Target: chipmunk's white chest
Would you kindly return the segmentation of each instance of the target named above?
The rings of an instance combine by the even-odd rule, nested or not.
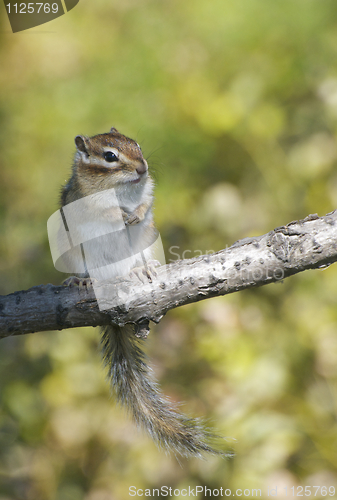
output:
[[[122,214],[122,210],[132,213],[142,201],[144,197],[144,189],[126,189],[123,185],[122,189],[110,189],[98,192],[80,199],[63,207],[64,214],[66,219],[74,250],[68,253],[69,264],[75,268],[82,264],[82,259],[85,258],[85,267],[90,274],[98,279],[111,278],[127,274],[131,269],[142,264],[140,254],[147,246],[145,226],[149,224],[152,219],[151,209],[146,215],[145,219],[134,226],[125,226]],[[82,251],[78,250],[80,244]]]

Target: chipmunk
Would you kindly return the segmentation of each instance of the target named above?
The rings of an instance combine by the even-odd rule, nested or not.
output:
[[[109,132],[90,137],[79,135],[74,139],[77,149],[70,179],[62,189],[61,200],[62,207],[83,198],[89,202],[90,221],[84,220],[77,224],[77,231],[88,239],[99,226],[105,231],[118,220],[122,219],[124,228],[137,227],[136,240],[144,248],[153,242],[155,231],[152,212],[153,198],[153,182],[148,172],[148,165],[138,144],[133,140],[119,133],[114,127]],[[117,395],[117,399],[128,409],[137,424],[146,430],[159,446],[184,456],[201,456],[201,452],[223,453],[214,449],[211,444],[214,437],[198,420],[189,418],[177,412],[173,405],[159,391],[157,383],[153,380],[151,369],[147,366],[145,356],[141,348],[142,340],[136,337],[135,325],[129,323],[122,327],[112,324],[101,328],[103,358],[108,368],[108,378]],[[111,278],[129,275],[135,267],[143,264],[135,258],[123,259],[123,239],[119,231],[107,251],[100,252],[100,265],[109,264],[109,258],[117,254],[122,256],[121,260],[113,259]],[[83,280],[88,283],[89,274],[82,274],[80,279],[75,277],[69,278],[64,283],[68,285],[78,284]],[[100,195],[110,189],[114,189],[115,197]],[[147,277],[148,269],[142,274]]]

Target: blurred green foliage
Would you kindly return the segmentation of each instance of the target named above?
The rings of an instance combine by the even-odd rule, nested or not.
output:
[[[163,239],[168,261],[226,247],[241,237],[257,235],[310,213],[323,214],[337,208],[337,9],[336,0],[183,0],[98,0],[81,2],[70,13],[44,26],[13,35],[1,4],[0,61],[0,293],[4,294],[43,283],[60,283],[65,277],[53,269],[46,233],[46,220],[57,208],[60,187],[68,176],[74,149],[73,137],[79,133],[94,135],[114,126],[140,143],[156,178],[155,219]],[[193,415],[206,416],[237,454],[234,459],[177,460],[157,450],[149,438],[138,431],[123,411],[110,400],[100,360],[97,331],[91,328],[10,338],[0,341],[0,500],[117,500],[129,498],[129,485],[139,488],[205,486],[212,488],[261,488],[265,498],[268,488],[279,487],[278,498],[284,498],[285,487],[304,485],[337,486],[337,267],[321,271],[309,271],[280,283],[222,298],[217,298],[171,311],[151,333],[147,350],[164,392],[176,401],[186,401],[182,410]]]

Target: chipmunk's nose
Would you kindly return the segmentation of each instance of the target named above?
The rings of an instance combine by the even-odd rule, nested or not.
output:
[[[144,174],[147,170],[148,168],[146,160],[142,160],[144,161],[136,168],[136,172],[140,175]]]

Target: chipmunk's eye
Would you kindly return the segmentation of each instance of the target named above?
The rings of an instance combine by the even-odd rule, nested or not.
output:
[[[116,154],[111,151],[108,151],[104,153],[104,157],[107,162],[114,162],[118,161],[118,158]]]

